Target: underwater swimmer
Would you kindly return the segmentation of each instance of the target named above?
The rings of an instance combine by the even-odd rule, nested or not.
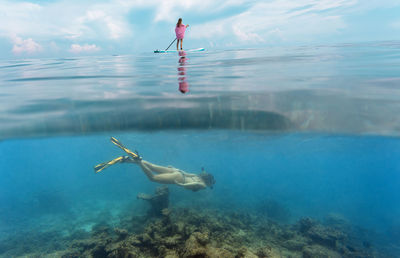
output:
[[[213,176],[202,169],[202,171],[200,174],[196,174],[188,173],[176,168],[170,166],[166,166],[168,167],[156,165],[144,160],[142,160],[141,156],[137,152],[135,153],[125,147],[116,139],[112,136],[111,140],[115,145],[119,147],[126,152],[130,156],[122,156],[107,162],[102,163],[94,167],[96,174],[111,165],[118,163],[133,163],[139,165],[142,170],[145,174],[151,181],[163,184],[175,184],[181,186],[185,188],[193,191],[197,191],[208,187],[212,188],[215,183],[215,180]]]

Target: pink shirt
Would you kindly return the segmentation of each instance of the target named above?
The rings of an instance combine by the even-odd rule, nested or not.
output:
[[[179,39],[183,39],[184,37],[185,32],[186,28],[187,27],[183,24],[179,25],[181,26],[175,28],[176,38]]]

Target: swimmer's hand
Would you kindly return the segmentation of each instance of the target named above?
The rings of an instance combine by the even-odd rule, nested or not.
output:
[[[186,28],[190,26],[188,25],[187,23]]]

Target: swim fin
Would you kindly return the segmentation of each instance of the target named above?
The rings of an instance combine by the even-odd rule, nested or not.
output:
[[[130,150],[124,146],[115,138],[113,137],[110,138],[111,142],[120,148],[133,158],[135,160],[141,160],[141,157],[137,154],[139,153],[135,153]]]
[[[121,157],[118,157],[110,161],[104,162],[100,164],[99,164],[94,167],[95,173],[101,172],[104,169],[110,166],[123,161],[125,160],[125,157],[123,156],[119,156]]]

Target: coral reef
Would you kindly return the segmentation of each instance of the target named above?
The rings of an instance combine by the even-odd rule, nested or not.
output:
[[[0,256],[11,257],[22,255],[29,257],[122,257],[166,257],[170,258],[185,257],[302,257],[372,257],[381,256],[366,239],[354,237],[352,228],[347,221],[336,215],[328,216],[325,225],[311,218],[302,218],[294,224],[282,224],[269,217],[272,211],[267,214],[262,213],[279,205],[269,202],[263,206],[261,213],[252,209],[245,211],[234,211],[186,208],[172,208],[168,207],[169,192],[167,187],[159,187],[153,195],[140,194],[138,198],[150,202],[148,214],[140,216],[129,212],[124,212],[121,220],[116,224],[109,212],[98,212],[102,216],[89,229],[83,230],[79,228],[73,229],[68,236],[62,236],[54,227],[53,232],[45,233],[27,233],[22,237],[0,243]],[[283,208],[277,213],[288,214]]]
[[[294,225],[290,226],[282,226],[273,221],[250,214],[234,212],[229,214],[223,214],[218,211],[207,210],[199,211],[184,209],[177,209],[172,211],[164,209],[160,218],[149,220],[147,225],[141,233],[131,233],[121,228],[101,227],[94,228],[90,238],[73,241],[69,249],[64,251],[62,257],[202,257],[373,257],[374,253],[371,249],[349,248],[346,234],[333,228],[324,226],[309,218],[303,218]]]

